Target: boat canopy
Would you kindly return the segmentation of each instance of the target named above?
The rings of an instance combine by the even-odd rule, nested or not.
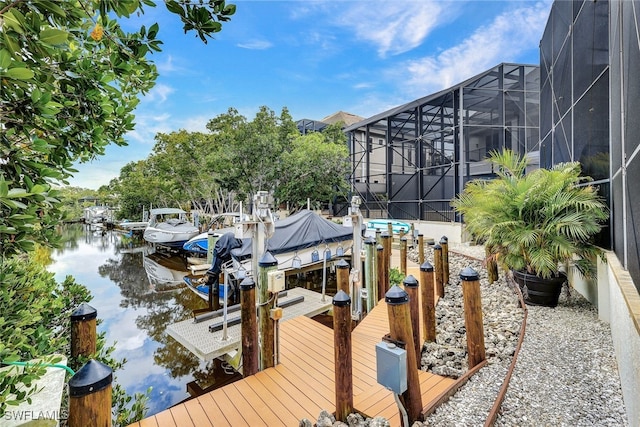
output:
[[[275,222],[275,230],[273,236],[267,240],[267,250],[274,255],[282,253],[293,252],[304,249],[318,247],[322,248],[323,244],[351,240],[353,236],[352,227],[342,225],[326,219],[310,210],[303,210],[286,218]],[[251,257],[252,243],[250,238],[244,238],[241,247],[231,251],[232,256],[238,261]]]

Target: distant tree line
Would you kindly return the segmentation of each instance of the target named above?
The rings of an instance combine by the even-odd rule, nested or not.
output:
[[[102,192],[108,192],[119,208],[118,217],[140,219],[144,207],[177,206],[212,213],[226,212],[237,209],[240,201],[248,205],[256,191],[270,191],[278,204],[286,204],[292,212],[307,206],[307,199],[325,203],[345,199],[348,189],[349,154],[341,123],[330,125],[321,132],[301,135],[286,107],[278,115],[263,105],[251,122],[232,108],[207,122],[207,133],[182,130],[156,134],[154,147],[148,158],[127,164]]]

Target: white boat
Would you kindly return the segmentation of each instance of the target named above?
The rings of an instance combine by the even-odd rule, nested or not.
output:
[[[143,237],[147,242],[180,248],[185,242],[199,233],[199,229],[187,220],[186,212],[178,208],[158,208],[150,210],[149,222],[144,232]]]
[[[214,232],[215,240],[227,232],[232,232],[238,234],[236,227],[243,221],[249,221],[249,216],[245,214],[241,217],[240,213],[223,213],[214,217],[211,222],[212,226],[210,231]],[[206,255],[208,250],[208,244],[209,230],[193,237],[183,244],[183,250],[195,254]]]

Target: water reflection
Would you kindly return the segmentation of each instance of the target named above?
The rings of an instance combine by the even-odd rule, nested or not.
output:
[[[116,372],[116,379],[129,393],[144,392],[150,385],[152,388],[149,416],[188,398],[187,385],[195,381],[203,388],[218,383],[225,383],[229,378],[217,360],[205,364],[165,333],[166,327],[170,324],[190,317],[193,309],[202,308],[206,305],[203,300],[184,287],[177,279],[187,272],[182,258],[158,254],[143,242],[137,242],[115,231],[92,230],[87,226],[78,224],[66,226],[60,230],[65,241],[63,248],[53,253],[53,264],[48,267],[59,281],[69,274],[89,288],[94,298],[90,304],[97,309],[100,320],[99,331],[105,331],[108,343],[116,343],[115,358],[125,358],[127,362],[122,370]],[[147,266],[153,265],[151,275],[149,268],[145,269],[145,259]]]

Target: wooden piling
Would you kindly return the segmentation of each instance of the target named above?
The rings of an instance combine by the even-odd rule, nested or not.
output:
[[[436,316],[435,301],[434,278],[434,267],[427,261],[420,265],[420,283],[422,299],[423,329],[423,339],[427,342],[436,342]]]
[[[448,247],[448,239],[446,236],[442,236],[441,240],[439,242],[442,248],[442,256],[443,284],[449,284],[450,270],[449,266]]]
[[[488,283],[491,284],[498,280],[499,277],[498,272],[498,266],[494,256],[491,253],[490,247],[485,247],[485,264],[487,269],[488,275]]]
[[[417,364],[415,355],[412,329],[408,293],[395,284],[385,295],[385,302],[387,303],[390,332],[391,339],[404,343],[407,357],[407,390],[399,397],[407,413],[409,425],[403,427],[409,427],[416,421],[421,420],[422,402]]]
[[[365,287],[367,291],[367,299],[366,310],[368,314],[375,306],[378,300],[378,277],[376,253],[376,240],[370,237],[365,240]]]
[[[75,374],[69,381],[68,385],[69,395],[69,412],[68,423],[69,427],[85,427],[89,426],[104,427],[110,427],[112,424],[111,412],[112,400],[112,381],[113,377],[111,368],[98,361],[90,360],[79,370]]]
[[[408,274],[407,273],[407,239],[404,235],[400,240],[400,272],[404,275]]]
[[[418,234],[418,249],[419,265],[422,265],[424,262],[424,238],[423,234]]]
[[[333,306],[334,354],[335,372],[335,395],[336,409],[335,416],[338,421],[346,422],[349,414],[353,412],[352,340],[351,337],[352,324],[351,311],[351,299],[348,294],[340,289],[334,297],[332,302]]]
[[[384,295],[389,289],[389,272],[391,264],[390,260],[392,248],[392,235],[384,232],[381,235],[381,244],[382,242],[384,256],[383,257],[383,272],[384,278],[383,282],[385,287],[383,293],[380,295]]]
[[[96,323],[97,313],[96,309],[86,303],[83,303],[71,313],[71,356],[74,358],[81,356],[89,357],[96,353]]]
[[[435,277],[435,282],[436,290],[437,294],[440,298],[444,296],[445,292],[444,287],[443,271],[442,258],[442,248],[439,244],[435,244],[433,248],[434,265]]]
[[[261,340],[260,353],[260,369],[263,370],[267,368],[275,366],[275,326],[274,321],[270,315],[272,310],[275,306],[275,296],[268,291],[268,273],[276,269],[278,262],[270,252],[266,251],[258,263],[259,269],[259,302],[258,315],[259,331]]]
[[[385,269],[384,256],[384,248],[380,243],[376,247],[376,265],[377,275],[378,295],[378,299],[385,295],[386,291],[388,288],[388,272],[385,278],[384,267]]]
[[[252,376],[259,371],[258,339],[257,322],[255,303],[255,282],[251,277],[247,277],[240,283],[241,311],[241,331],[242,353],[242,373],[244,377]]]
[[[464,304],[464,312],[468,351],[469,357],[468,364],[471,369],[486,359],[484,339],[483,320],[481,298],[480,286],[478,273],[474,269],[467,267],[461,271],[460,276],[462,281],[462,285]]]
[[[335,264],[336,268],[336,276],[338,292],[340,289],[348,295],[350,295],[351,292],[349,268],[349,264],[346,260],[342,259]]]
[[[420,334],[420,318],[419,295],[419,284],[417,280],[413,275],[408,275],[403,281],[404,288],[409,297],[410,314],[416,361],[416,368],[419,370],[421,366],[422,342]]]

